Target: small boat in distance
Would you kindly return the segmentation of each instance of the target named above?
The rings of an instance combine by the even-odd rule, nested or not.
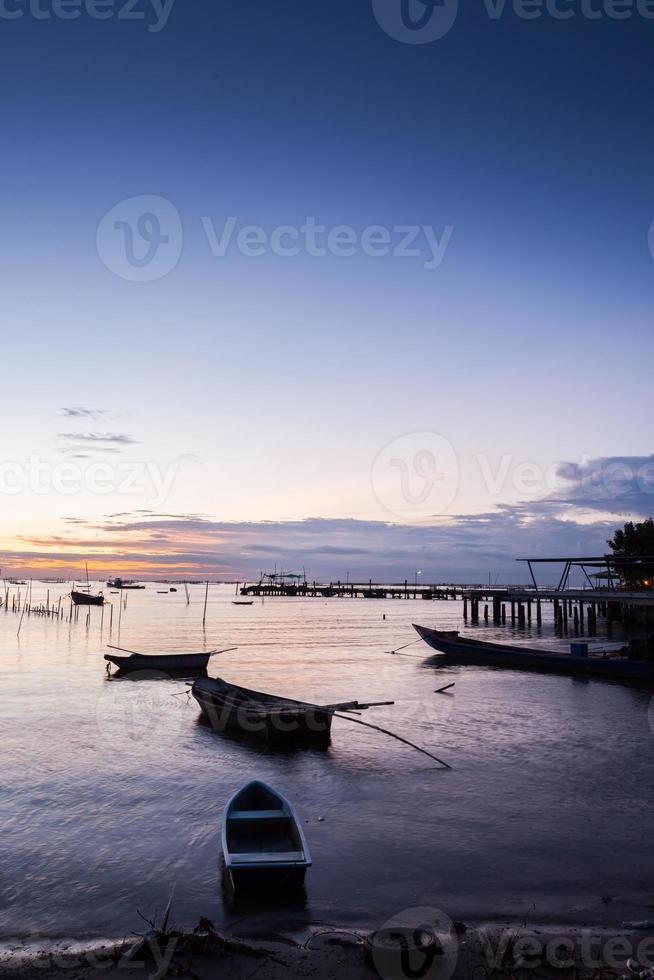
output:
[[[90,591],[90,584],[88,566],[86,562],[86,586],[76,589],[74,582],[71,594],[72,602],[77,606],[81,605],[104,606],[105,600],[101,591],[98,595],[92,595]]]
[[[71,593],[72,602],[77,606],[82,605],[104,606],[105,599],[102,593],[95,595],[82,591],[77,591],[73,589]]]
[[[119,577],[109,578],[107,582],[107,587],[111,589],[134,590],[144,590],[146,585],[137,584],[131,580],[124,580]]]
[[[249,606],[253,605],[253,600],[248,601],[244,601],[232,600],[232,604],[234,605],[241,606]]]
[[[256,888],[260,894],[262,889],[277,890],[294,890],[302,888],[307,870],[312,864],[307,843],[293,806],[278,792],[262,781],[252,781],[236,793],[229,801],[224,811],[222,829],[222,848],[228,884],[234,893]]]
[[[512,669],[525,669],[553,673],[610,678],[654,683],[654,660],[640,660],[626,656],[620,651],[596,653],[589,651],[587,643],[572,643],[570,653],[481,641],[474,638],[460,636],[459,631],[440,631],[414,624],[414,628],[428,645],[443,654],[442,662],[453,664],[469,664]]]

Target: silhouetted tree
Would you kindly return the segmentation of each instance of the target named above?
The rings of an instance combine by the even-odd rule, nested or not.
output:
[[[654,579],[654,561],[637,562],[620,560],[623,559],[654,558],[654,519],[650,518],[643,522],[637,523],[629,522],[625,523],[624,528],[616,530],[613,538],[607,541],[614,554],[614,562],[616,569],[624,579],[627,585],[633,588],[646,588],[651,586]]]

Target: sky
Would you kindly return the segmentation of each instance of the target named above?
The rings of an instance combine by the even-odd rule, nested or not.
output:
[[[424,4],[418,0],[334,0],[329,4],[135,0],[2,0],[0,11],[4,152],[0,161],[2,188],[3,345],[0,354],[0,558],[4,572],[72,575],[87,559],[94,570],[161,576],[245,578],[276,566],[299,569],[315,579],[412,577],[417,569],[433,581],[520,581],[522,555],[603,554],[613,526],[654,513],[651,434],[654,264],[654,139],[649,121],[654,13],[644,1],[580,0]]]

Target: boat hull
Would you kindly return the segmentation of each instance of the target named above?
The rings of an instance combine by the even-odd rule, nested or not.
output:
[[[195,673],[206,671],[209,659],[210,653],[194,654],[142,655],[133,655],[123,656],[105,653],[104,658],[107,662],[112,663],[123,672],[129,672],[147,670],[155,670],[164,672],[181,671],[188,673]]]
[[[281,865],[276,868],[226,868],[225,871],[228,887],[235,896],[254,895],[262,897],[268,894],[283,892],[297,892],[303,888],[306,875],[307,867],[294,867]]]
[[[72,602],[76,605],[103,606],[105,601],[103,596],[95,596],[80,592],[72,591],[71,594]]]
[[[654,683],[654,662],[630,659],[626,657],[579,657],[540,650],[479,641],[459,636],[458,632],[439,631],[414,624],[414,628],[426,643],[443,655],[443,660],[453,663],[468,664],[583,676],[611,678],[649,683]]]
[[[259,899],[284,891],[294,891],[302,888],[307,870],[311,865],[309,850],[301,825],[291,804],[279,793],[261,781],[253,781],[233,796],[224,809],[221,838],[226,880],[234,895],[256,893]]]
[[[216,732],[226,732],[240,737],[262,739],[269,742],[327,744],[330,740],[332,712],[311,706],[229,685],[224,681],[206,678],[194,682],[192,693],[202,710],[203,717]]]

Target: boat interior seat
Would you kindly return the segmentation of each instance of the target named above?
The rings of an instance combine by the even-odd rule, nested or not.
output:
[[[269,809],[265,810],[237,810],[229,812],[229,819],[238,821],[243,820],[266,819],[276,819],[283,818],[287,816],[282,809]]]
[[[302,863],[307,860],[303,851],[296,851],[276,852],[272,852],[262,852],[230,853],[229,857],[232,864],[248,864],[259,865],[268,863],[273,864]]]

